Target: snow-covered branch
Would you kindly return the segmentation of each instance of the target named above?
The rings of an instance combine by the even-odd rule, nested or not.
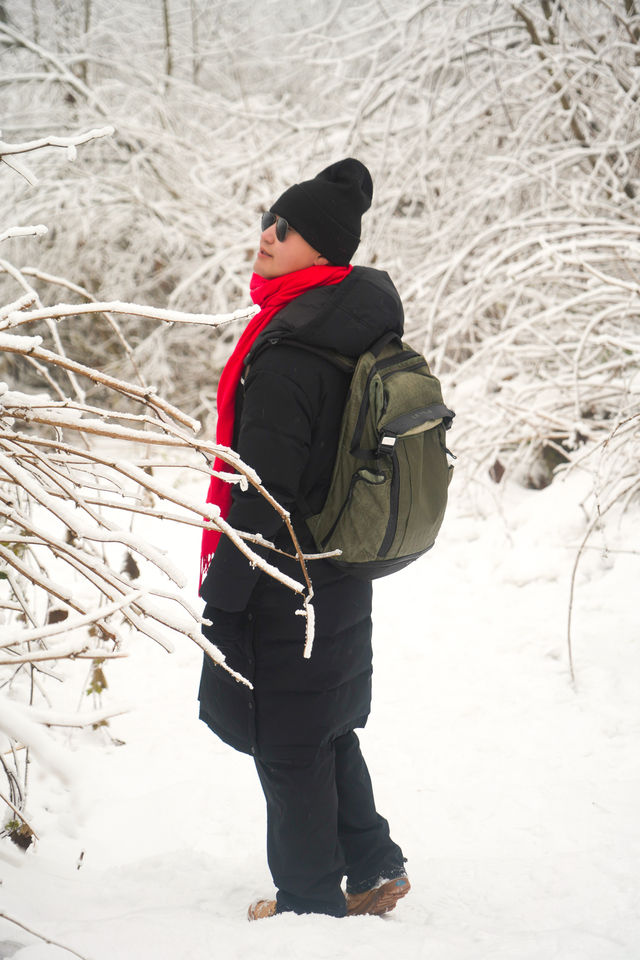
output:
[[[67,149],[69,159],[76,159],[75,148],[92,140],[114,135],[114,128],[110,126],[97,128],[78,135],[65,137],[51,136],[27,142],[13,144],[0,140],[0,158],[35,151],[49,146]]]
[[[19,174],[32,186],[37,185],[38,179],[29,168],[16,160],[17,155],[28,154],[46,147],[62,148],[66,151],[67,159],[71,161],[75,160],[77,155],[77,147],[90,141],[113,135],[115,129],[111,126],[100,127],[72,136],[51,136],[21,143],[9,143],[0,139],[0,160],[7,164],[13,171]],[[39,226],[36,230],[39,235],[46,232],[46,227]],[[0,23],[0,34],[4,24]],[[0,235],[0,240],[7,238]],[[20,234],[8,234],[15,236]]]
[[[44,224],[39,224],[34,226],[10,227],[1,232],[0,233],[0,242],[17,237],[38,236],[42,236],[47,233],[47,228]]]
[[[48,318],[57,320],[64,317],[96,313],[108,313],[142,317],[172,323],[195,324],[213,327],[250,319],[258,311],[256,307],[245,308],[222,315],[195,314],[152,307],[152,306],[114,301],[110,302],[96,302],[81,304],[62,304],[31,311],[14,311],[8,315],[4,325],[0,325],[0,329],[6,329]]]
[[[99,702],[106,685],[103,664],[124,656],[131,633],[142,634],[171,652],[176,636],[189,639],[240,683],[250,685],[201,634],[202,617],[179,591],[188,583],[184,559],[177,563],[167,547],[168,523],[219,529],[255,565],[301,596],[312,641],[311,583],[288,514],[262,486],[259,476],[231,450],[197,437],[199,422],[163,397],[138,371],[138,384],[110,374],[101,367],[77,361],[57,330],[85,314],[106,316],[129,360],[135,355],[114,316],[118,314],[172,324],[215,327],[254,316],[254,306],[222,314],[192,313],[121,301],[96,302],[83,287],[40,270],[23,271],[4,259],[0,268],[19,288],[0,309],[0,355],[5,382],[0,382],[0,619],[4,628],[0,644],[0,741],[10,745],[13,768],[2,762],[8,777],[10,810],[21,819],[20,831],[32,831],[22,815],[26,799],[26,764],[20,769],[18,745],[34,750],[42,763],[53,749],[51,739],[40,736],[39,726],[103,727],[122,710]],[[229,466],[221,476],[231,483],[254,486],[288,526],[300,565],[299,581],[282,573],[254,549],[252,535],[234,530],[203,497],[192,498],[158,477],[160,466],[170,469],[173,455],[197,474],[210,472],[217,456]],[[94,710],[75,713],[36,705],[46,695],[43,682],[86,659],[91,665],[86,691],[94,698]],[[75,137],[48,137],[0,148],[8,156],[55,146],[69,149],[110,132],[106,128]],[[44,306],[29,278],[66,288],[90,302]],[[45,227],[11,227],[0,233],[0,240],[17,240],[44,233]],[[148,465],[148,450],[161,449],[163,458],[156,470]],[[32,368],[40,389],[22,388],[31,378],[23,375]],[[88,403],[89,391],[107,401]],[[71,397],[64,393],[65,376],[73,387]],[[199,561],[194,552],[191,568],[196,575]],[[144,533],[135,522],[144,517]],[[18,332],[28,325],[29,335]]]

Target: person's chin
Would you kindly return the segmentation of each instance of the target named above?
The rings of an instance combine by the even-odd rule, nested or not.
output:
[[[272,276],[271,263],[271,259],[260,255],[256,257],[253,267],[253,272],[264,278],[268,278]]]

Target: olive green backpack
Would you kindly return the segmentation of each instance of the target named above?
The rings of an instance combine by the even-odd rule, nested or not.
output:
[[[455,414],[443,404],[440,382],[430,371],[425,358],[393,334],[378,339],[356,362],[324,350],[310,348],[345,369],[354,369],[342,419],[339,442],[328,495],[320,513],[304,517],[320,552],[342,551],[332,562],[361,578],[374,579],[399,570],[431,548],[440,529],[447,503],[448,488],[453,468],[449,462],[445,436]]]

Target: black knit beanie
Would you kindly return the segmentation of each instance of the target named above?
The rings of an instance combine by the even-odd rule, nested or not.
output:
[[[285,191],[271,207],[270,211],[285,218],[306,241],[332,264],[344,266],[348,265],[360,242],[361,218],[371,205],[373,186],[371,176],[365,165],[353,158],[348,158],[329,165],[314,178],[294,185]]]

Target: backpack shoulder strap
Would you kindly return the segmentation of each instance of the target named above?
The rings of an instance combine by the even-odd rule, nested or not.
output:
[[[403,343],[402,338],[399,334],[393,331],[388,331],[372,343],[366,352],[370,352],[376,358],[385,346],[395,340],[401,345]]]

